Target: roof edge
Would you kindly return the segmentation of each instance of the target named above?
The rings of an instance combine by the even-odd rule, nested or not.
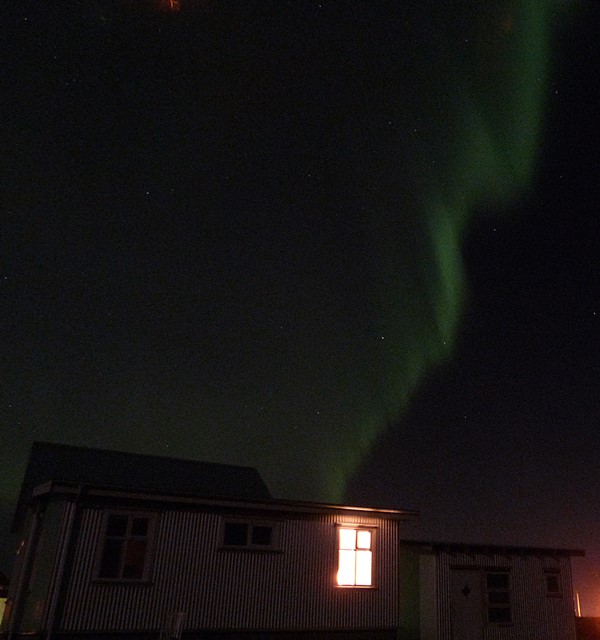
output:
[[[372,515],[392,519],[417,518],[420,512],[410,510],[377,508],[362,506],[274,499],[260,500],[249,498],[226,496],[202,495],[191,493],[163,492],[159,491],[137,490],[129,488],[84,483],[57,481],[41,483],[33,489],[32,498],[38,498],[52,494],[59,494],[76,496],[125,498],[152,501],[170,502],[180,504],[191,504],[211,506],[224,505],[246,509],[254,507],[274,511],[294,513],[346,513],[356,515]]]
[[[518,545],[495,544],[473,543],[466,543],[442,541],[436,541],[416,540],[410,539],[408,540],[401,540],[401,545],[405,545],[425,548],[430,551],[441,551],[474,553],[508,553],[516,555],[565,555],[579,557],[585,557],[585,551],[581,549],[550,547]]]

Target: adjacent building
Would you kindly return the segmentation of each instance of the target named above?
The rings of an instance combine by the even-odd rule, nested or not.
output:
[[[579,550],[412,541],[402,540],[400,554],[401,607],[400,626],[402,638],[472,640],[502,639],[527,640],[559,640],[576,637],[570,557],[584,555]]]

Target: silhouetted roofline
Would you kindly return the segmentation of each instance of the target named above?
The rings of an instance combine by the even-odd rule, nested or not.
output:
[[[91,499],[131,500],[158,503],[181,504],[211,507],[222,507],[269,512],[305,514],[321,514],[330,513],[359,516],[374,516],[392,520],[417,517],[418,513],[412,510],[384,509],[340,504],[271,499],[261,500],[231,496],[206,496],[188,493],[175,494],[157,491],[139,491],[126,487],[106,487],[95,485],[59,482],[48,482],[33,488],[32,498],[41,498],[51,494],[74,495],[78,500]]]
[[[306,514],[325,513],[371,515],[388,519],[413,518],[418,515],[417,511],[286,500],[274,500],[256,468],[159,456],[36,441],[32,446],[13,523],[13,530],[19,526],[27,504],[32,500],[50,494],[67,494],[85,497],[127,499],[218,507],[223,504],[230,508],[248,509],[253,508],[271,512]]]
[[[125,487],[131,490],[197,494],[218,497],[230,497],[259,500],[271,500],[271,493],[256,468],[193,460],[45,442],[34,442],[29,457],[13,522],[14,529],[25,506],[31,497],[34,487],[49,482],[61,482],[112,487]]]
[[[585,557],[585,551],[580,549],[546,547],[532,546],[511,545],[472,543],[464,543],[437,541],[402,540],[400,545],[418,547],[425,551],[434,552],[463,553],[500,554],[521,555],[548,555]]]

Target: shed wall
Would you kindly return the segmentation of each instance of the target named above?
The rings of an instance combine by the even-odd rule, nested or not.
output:
[[[484,624],[483,640],[575,640],[575,619],[573,607],[572,580],[569,556],[565,556],[501,553],[459,553],[441,552],[438,556],[437,564],[438,612],[438,637],[442,640],[452,640],[450,573],[453,567],[474,567],[482,570],[493,569],[509,569],[511,577],[511,591],[512,623],[508,625],[496,624]],[[547,595],[545,579],[546,569],[558,569],[561,575],[562,593],[560,597]]]

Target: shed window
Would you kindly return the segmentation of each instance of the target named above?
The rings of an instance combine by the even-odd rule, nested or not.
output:
[[[338,565],[337,582],[338,586],[359,587],[372,586],[373,538],[373,529],[340,527],[338,531]]]
[[[546,592],[546,596],[551,596],[560,597],[562,593],[560,574],[559,570],[555,569],[548,569],[544,571],[545,576]]]
[[[510,574],[507,572],[487,572],[486,577],[487,598],[488,612],[488,622],[493,623],[510,623],[512,619],[511,611],[510,590]]]
[[[98,579],[115,580],[126,580],[139,581],[147,579],[151,529],[153,524],[153,516],[146,514],[130,514],[121,512],[108,514],[106,520],[105,531],[102,544],[98,574]]]

